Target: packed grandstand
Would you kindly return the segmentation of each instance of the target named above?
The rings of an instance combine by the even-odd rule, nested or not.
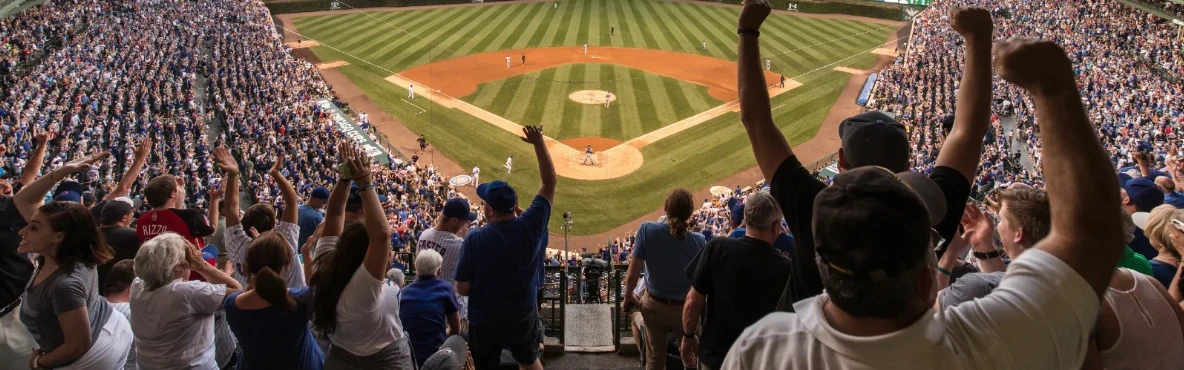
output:
[[[768,91],[743,90],[745,77],[762,76],[755,38],[769,10],[764,0],[749,1],[739,13],[740,111],[764,179],[698,199],[685,190],[672,188],[661,217],[599,243],[572,246],[573,255],[547,249],[549,218],[557,179],[540,129],[527,126],[522,135],[538,156],[542,185],[537,195],[505,183],[454,184],[452,174],[391,147],[375,162],[358,141],[341,132],[323,101],[340,102],[315,65],[294,55],[262,0],[49,0],[0,21],[0,369],[229,369],[380,369],[539,368],[550,318],[539,313],[552,291],[565,290],[564,305],[595,297],[628,311],[642,360],[630,367],[693,366],[708,368],[986,368],[1177,368],[1184,360],[1184,292],[1179,285],[1184,236],[1184,156],[1180,156],[1184,110],[1184,32],[1177,23],[1119,0],[1026,1],[941,0],[912,18],[910,36],[895,59],[879,73],[864,112],[842,123],[845,130],[899,130],[907,140],[907,169],[856,154],[845,139],[830,174],[799,164],[780,134],[767,135]],[[997,44],[989,82],[968,77],[972,48],[1017,37],[1049,41]],[[1045,64],[1040,71],[1075,75],[1080,107],[1045,92],[1054,79],[1026,69]],[[586,269],[599,259],[621,271],[587,286],[580,272],[553,279],[544,265]],[[874,232],[923,246],[906,251],[856,250],[876,243],[850,235]],[[1138,3],[1176,17],[1184,6],[1165,0]],[[899,341],[873,343],[850,338],[892,334]],[[365,114],[336,105],[367,127]],[[968,158],[969,168],[953,165],[955,152]],[[918,348],[886,353],[887,346]],[[1069,133],[1091,131],[1099,140]]]

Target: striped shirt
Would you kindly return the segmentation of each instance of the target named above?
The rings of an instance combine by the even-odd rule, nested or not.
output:
[[[224,236],[224,241],[229,261],[235,264],[234,278],[240,282],[244,287],[248,285],[248,280],[244,274],[243,276],[246,250],[252,239],[243,228],[242,223],[226,228]],[[283,272],[288,288],[299,288],[306,287],[303,268],[299,260],[300,252],[296,241],[299,235],[299,225],[280,221],[273,231],[280,233],[288,242],[293,251],[290,266]]]
[[[130,323],[131,319],[131,312],[130,303],[126,302],[121,302],[117,303],[110,303],[111,307],[117,312],[121,313]],[[133,370],[137,369],[135,346],[134,343],[129,348],[126,362],[123,368],[125,370]]]
[[[443,258],[442,270],[438,277],[455,285],[455,273],[462,249],[463,238],[453,233],[444,231],[437,230],[433,228],[429,228],[423,231],[419,239],[418,244],[419,248],[427,248],[432,249],[440,253]]]

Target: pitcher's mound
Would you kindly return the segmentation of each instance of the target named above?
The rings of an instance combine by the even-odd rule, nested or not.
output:
[[[608,92],[599,90],[583,90],[574,92],[569,95],[570,99],[581,104],[600,105],[604,104],[606,100],[606,96],[608,96],[607,100],[611,102],[616,100],[616,95],[610,95]]]

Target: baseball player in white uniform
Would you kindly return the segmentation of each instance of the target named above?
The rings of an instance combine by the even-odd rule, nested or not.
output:
[[[590,145],[587,145],[585,151],[585,155],[583,160],[581,164],[584,165],[594,165],[595,163],[593,150]]]
[[[510,68],[511,66],[511,58],[508,54],[506,57],[506,62],[507,68]]]
[[[771,70],[771,59],[766,59],[766,70]]]
[[[414,99],[414,85],[410,85],[408,90],[409,96],[408,94],[408,99]]]
[[[584,53],[586,55],[587,55],[588,45],[586,42],[583,47]]]
[[[479,179],[479,175],[480,171],[479,167],[475,165],[472,170],[472,179],[473,177],[472,183],[475,188],[479,183],[480,185]]]
[[[702,48],[704,51],[707,50],[707,42],[704,40],[702,43]]]
[[[507,169],[507,173],[510,173],[512,168],[513,155],[510,155],[507,159],[505,165],[504,163],[504,167]]]
[[[608,108],[610,107],[610,100],[612,96],[611,93],[607,93],[606,91],[605,103],[605,107]]]

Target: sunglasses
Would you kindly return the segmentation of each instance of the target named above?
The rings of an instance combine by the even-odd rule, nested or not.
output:
[[[1177,220],[1173,219],[1172,221],[1172,225],[1179,231],[1184,232],[1184,222]]]

